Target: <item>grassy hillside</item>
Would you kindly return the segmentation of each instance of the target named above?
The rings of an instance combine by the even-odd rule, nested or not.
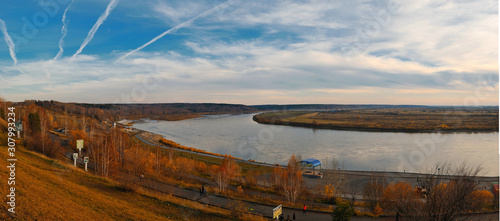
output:
[[[224,220],[230,218],[229,212],[218,208],[210,207],[194,202],[180,199],[167,195],[160,195],[140,189],[133,191],[125,191],[122,185],[106,179],[86,173],[80,169],[76,169],[68,162],[62,162],[25,150],[21,147],[16,150],[16,156],[18,160],[16,164],[16,214],[18,220]],[[9,176],[6,169],[7,163],[7,147],[3,146],[0,149],[0,167],[3,168],[0,173],[1,184],[0,189],[5,201],[8,190],[7,180]],[[7,220],[11,217],[7,213],[7,203],[2,203],[2,213],[0,213],[0,220]]]
[[[0,118],[0,131],[6,131],[7,129],[7,123],[4,119]]]

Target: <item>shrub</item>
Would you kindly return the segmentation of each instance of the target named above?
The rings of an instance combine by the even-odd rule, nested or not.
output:
[[[352,208],[351,204],[347,201],[340,200],[337,204],[336,208],[335,208],[331,214],[332,218],[333,221],[346,221],[350,220],[353,215],[355,215],[355,211],[354,208]]]

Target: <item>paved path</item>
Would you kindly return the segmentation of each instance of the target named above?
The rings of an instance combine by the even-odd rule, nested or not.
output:
[[[224,208],[231,209],[236,200],[222,196],[208,193],[207,196],[200,196],[199,191],[185,188],[178,187],[165,183],[145,178],[141,179],[135,176],[128,174],[124,174],[121,176],[116,178],[122,181],[128,182],[132,182],[148,189],[154,190],[190,200],[196,201],[202,203]],[[283,208],[283,213],[286,219],[288,214],[291,218],[294,212],[296,215],[296,220],[319,220],[317,221],[326,220],[331,221],[332,219],[329,212],[317,212],[309,211],[304,215],[301,209]],[[272,210],[277,206],[247,201],[244,201],[245,207],[247,207],[249,213],[261,215],[269,219],[272,215]],[[388,218],[378,218],[356,217],[351,220],[383,220]]]
[[[135,176],[128,174],[122,174],[118,179],[128,182],[133,182],[145,188],[169,194],[186,199],[210,205],[230,209],[234,208],[230,205],[235,204],[236,200],[222,196],[208,193],[206,196],[200,196],[199,191],[191,189],[178,187],[165,183],[145,178],[141,179]],[[309,211],[304,215],[301,209],[287,208],[283,208],[283,212],[285,219],[288,215],[292,217],[294,212],[296,216],[296,220],[306,220],[311,221],[316,220],[320,221],[325,220],[331,221],[332,219],[329,212],[319,212]],[[248,210],[247,212],[254,214],[261,215],[267,218],[271,218],[272,214],[272,210],[277,206],[247,201],[244,201],[244,205]],[[464,216],[460,217],[460,220],[482,221],[495,220],[499,219],[499,213],[489,213],[487,214],[479,214]],[[368,217],[352,217],[352,220],[356,221],[391,220],[395,220],[395,217],[380,217],[376,218]]]
[[[207,196],[200,196],[199,191],[191,189],[178,187],[165,183],[145,178],[141,179],[140,178],[130,174],[121,174],[114,178],[122,181],[135,183],[145,188],[164,193],[171,194],[178,197],[199,202],[205,204],[228,209],[232,209],[231,204],[234,204],[237,200],[209,193]],[[306,220],[311,221],[316,220],[320,221],[325,220],[331,221],[332,219],[329,212],[319,212],[309,211],[305,214],[303,214],[301,209],[287,208],[283,208],[283,212],[285,219],[288,215],[292,218],[294,212],[296,216],[296,220]],[[260,203],[248,201],[244,201],[245,207],[247,207],[249,213],[261,215],[269,219],[272,215],[272,211],[277,205],[268,205]],[[466,218],[466,220],[498,220],[499,218],[498,213],[492,213],[490,214],[485,214],[471,215],[461,218]],[[356,221],[385,220],[395,220],[395,217],[381,217],[377,218],[361,217],[352,217],[352,220]],[[353,172],[359,176],[371,176],[373,172]],[[150,145],[159,146],[147,141],[136,135],[137,138]],[[66,151],[65,156],[70,159],[72,158],[72,153]],[[83,165],[83,160],[78,158],[77,164]],[[95,165],[89,165],[89,169],[93,167]],[[208,155],[212,157],[216,157],[218,156]],[[247,163],[254,163],[252,162],[244,161]],[[258,163],[259,165],[263,165],[263,163]],[[394,173],[400,176],[400,173]],[[407,176],[412,174],[403,174]],[[178,150],[182,152],[186,150]],[[267,165],[272,166],[274,165],[264,164]]]

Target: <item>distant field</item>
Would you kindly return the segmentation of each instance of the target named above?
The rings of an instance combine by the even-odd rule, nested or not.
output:
[[[255,115],[253,118],[256,122],[267,124],[275,124],[316,128],[350,130],[375,131],[412,132],[430,132],[434,131],[451,132],[457,131],[476,132],[491,132],[498,131],[499,127],[499,121],[498,110],[492,108],[475,110],[461,110],[441,108],[400,108],[396,109],[378,109],[374,110],[366,109],[330,111],[296,111],[272,112]]]

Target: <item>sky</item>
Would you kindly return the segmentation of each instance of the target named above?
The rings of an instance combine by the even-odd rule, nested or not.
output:
[[[0,96],[10,101],[37,100],[54,100],[66,102],[103,103],[161,103],[184,102],[194,103],[279,104],[405,104],[432,105],[498,105],[499,94],[498,55],[498,2],[494,0],[466,1],[439,1],[433,0],[403,1],[299,0],[295,1],[235,0],[226,1],[112,0],[3,0],[0,9]]]

